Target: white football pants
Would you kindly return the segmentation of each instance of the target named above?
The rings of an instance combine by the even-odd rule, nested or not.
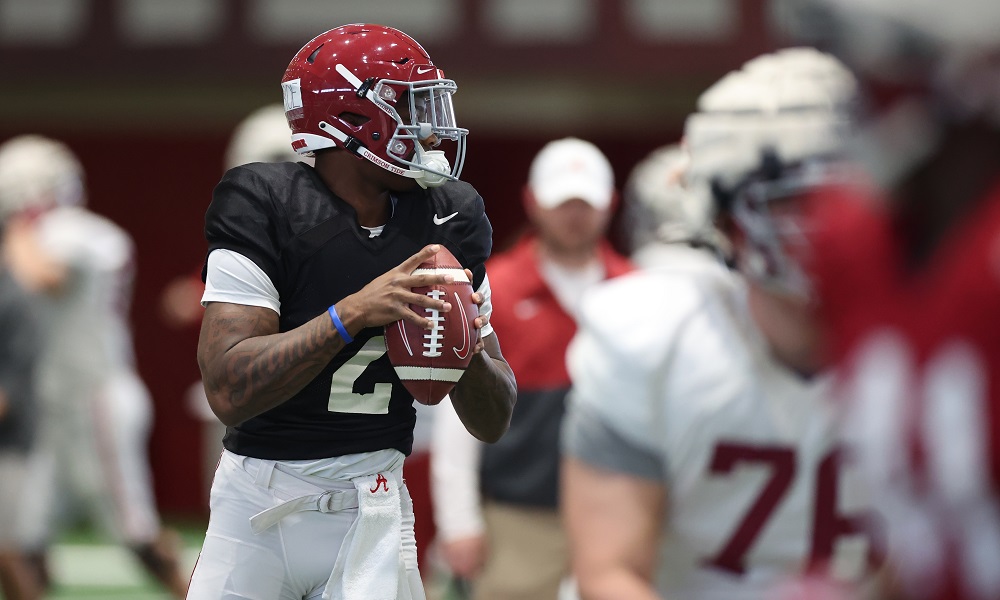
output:
[[[274,462],[240,456],[229,452],[224,452],[216,473],[211,492],[211,515],[206,538],[192,577],[187,600],[313,600],[321,598],[329,580],[346,534],[358,515],[358,508],[347,508],[333,512],[306,511],[294,512],[257,534],[251,530],[250,518],[291,499],[333,491],[353,492],[356,487],[349,481],[336,481],[315,477],[295,476],[273,468]],[[397,600],[425,600],[417,565],[412,502],[404,484],[399,489],[402,517],[402,540],[401,555],[409,585],[400,585],[401,589],[409,588],[409,596]]]

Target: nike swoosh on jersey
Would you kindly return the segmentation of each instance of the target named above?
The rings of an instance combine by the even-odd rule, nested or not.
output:
[[[436,212],[433,217],[433,221],[435,225],[441,225],[445,223],[457,215],[459,215],[457,211],[445,217],[438,217]]]

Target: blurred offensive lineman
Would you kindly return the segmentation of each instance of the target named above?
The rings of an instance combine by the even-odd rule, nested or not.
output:
[[[188,597],[199,600],[223,598],[425,598],[416,563],[412,505],[400,473],[411,448],[415,414],[412,397],[400,383],[387,358],[382,326],[404,318],[430,329],[432,322],[407,306],[448,311],[448,303],[412,293],[410,288],[448,281],[445,275],[410,274],[444,244],[468,269],[453,276],[471,278],[482,311],[475,324],[482,335],[472,362],[451,393],[452,403],[471,434],[487,442],[498,440],[508,426],[517,387],[488,323],[489,289],[484,266],[493,242],[482,199],[470,186],[457,180],[464,158],[464,130],[455,125],[450,96],[456,89],[413,38],[387,26],[355,24],[335,28],[308,42],[293,58],[282,80],[286,115],[292,130],[292,148],[315,155],[315,169],[303,163],[253,164],[230,170],[217,187],[205,220],[208,244],[204,314],[198,357],[211,407],[229,428],[211,496],[212,516]],[[442,139],[458,142],[455,167],[436,146]]]
[[[684,136],[691,160],[685,176],[691,192],[713,199],[733,222],[732,236],[740,275],[727,270],[712,253],[695,250],[661,255],[657,265],[594,290],[585,301],[580,330],[569,351],[568,364],[575,384],[564,434],[564,501],[581,595],[584,599],[721,598],[774,598],[787,581],[809,570],[830,575],[847,586],[863,582],[870,572],[871,548],[862,526],[868,499],[857,485],[838,439],[835,416],[823,399],[828,385],[816,347],[789,345],[785,329],[811,326],[808,286],[785,246],[796,241],[782,226],[779,210],[809,189],[811,169],[819,169],[842,142],[847,117],[839,104],[854,93],[854,80],[833,58],[803,47],[763,56],[730,73],[701,96],[698,112],[689,118]]]
[[[0,146],[0,199],[6,214],[7,258],[14,276],[35,293],[45,333],[39,370],[40,430],[23,493],[24,507],[20,527],[25,546],[42,554],[68,520],[84,512],[95,524],[132,550],[149,572],[178,597],[183,597],[187,582],[178,565],[179,539],[174,532],[162,530],[155,506],[146,451],[152,413],[150,395],[135,369],[129,317],[134,271],[134,247],[128,234],[114,223],[84,208],[83,171],[75,156],[62,143],[29,134],[12,139]]]
[[[844,401],[851,407],[847,431],[857,438],[858,455],[886,520],[889,557],[903,598],[980,600],[1000,598],[1000,317],[1000,85],[1000,4],[993,0],[965,0],[943,3],[926,0],[825,0],[812,3],[817,30],[861,77],[872,107],[864,128],[866,164],[879,190],[839,189],[819,199],[811,216],[818,287],[831,338],[832,354],[842,368]]]

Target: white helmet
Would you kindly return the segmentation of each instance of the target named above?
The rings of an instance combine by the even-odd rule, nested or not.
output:
[[[684,185],[684,174],[689,162],[689,157],[685,149],[679,144],[671,144],[654,150],[633,168],[624,187],[622,223],[632,256],[644,248],[656,244],[683,243],[708,247],[715,250],[722,250],[726,244],[722,235],[713,225],[714,211],[709,198],[702,194],[691,193]]]
[[[226,151],[225,164],[226,169],[253,162],[293,162],[300,161],[312,164],[313,159],[300,156],[291,148],[291,130],[285,117],[283,104],[277,103],[258,108],[238,124],[233,133]]]
[[[810,48],[791,48],[753,59],[739,70],[729,73],[700,96],[697,111],[688,118],[685,127],[685,143],[692,158],[687,174],[688,183],[718,182],[730,188],[760,166],[762,153],[765,149],[784,163],[794,163],[808,158],[840,153],[850,131],[852,107],[857,94],[857,84],[850,72],[832,56]]]
[[[11,139],[0,145],[0,221],[14,214],[27,210],[39,210],[58,205],[76,205],[85,203],[84,174],[81,164],[71,150],[65,144],[37,135],[23,135]]]
[[[747,251],[741,257],[741,270],[752,278],[786,292],[801,295],[809,294],[809,285],[800,269],[782,248],[788,241],[790,224],[773,219],[768,206],[771,201],[794,196],[827,180],[829,163],[844,152],[853,121],[852,110],[857,93],[856,80],[837,59],[811,48],[792,48],[753,59],[742,68],[728,74],[699,97],[698,111],[688,118],[685,128],[685,143],[692,158],[685,177],[692,191],[708,196],[717,207],[728,212],[747,237]]]

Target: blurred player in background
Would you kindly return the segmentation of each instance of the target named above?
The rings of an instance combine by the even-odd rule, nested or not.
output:
[[[846,106],[856,89],[852,77],[835,58],[802,47],[759,57],[721,79],[699,98],[699,110],[686,122],[685,143],[691,158],[684,177],[690,191],[676,190],[669,198],[700,194],[683,202],[720,205],[732,238],[738,274],[726,269],[714,250],[689,249],[686,256],[662,254],[658,264],[595,289],[584,301],[579,331],[568,352],[573,386],[564,434],[564,504],[581,596],[586,599],[721,598],[774,598],[788,579],[805,572],[829,573],[845,585],[859,584],[869,576],[873,550],[862,525],[869,505],[840,443],[835,415],[824,399],[829,386],[819,346],[790,344],[786,330],[812,326],[809,287],[787,246],[796,244],[795,232],[783,227],[782,206],[798,202],[842,147],[849,122]],[[671,231],[671,224],[657,223],[657,232]],[[711,224],[703,221],[695,230],[710,230]]]
[[[415,40],[397,30],[379,25],[353,24],[335,28],[309,41],[293,58],[282,80],[285,110],[297,152],[315,154],[315,168],[302,163],[259,163],[230,169],[216,188],[206,218],[207,256],[205,306],[198,356],[209,401],[216,415],[229,426],[211,495],[211,519],[188,597],[194,600],[225,598],[391,598],[420,600],[425,597],[417,565],[412,503],[400,474],[413,442],[414,402],[387,359],[384,326],[404,318],[429,330],[433,323],[416,309],[451,310],[451,304],[412,292],[412,288],[449,281],[451,276],[412,273],[444,244],[465,266],[481,311],[474,324],[480,335],[472,361],[450,393],[455,407],[467,429],[483,441],[495,442],[507,430],[516,392],[514,377],[500,351],[498,335],[489,328],[489,285],[484,264],[492,248],[492,232],[481,196],[460,180],[467,130],[457,127],[450,97],[457,89]],[[455,144],[455,166],[437,146],[445,140]]]
[[[815,267],[833,354],[843,369],[842,397],[852,410],[847,424],[887,522],[889,552],[903,598],[1000,599],[1000,317],[1000,73],[1000,3],[993,0],[934,1],[930,0],[825,0],[805,3],[809,10],[801,24],[857,71],[867,92],[869,110],[858,152],[875,184],[866,190],[840,188],[820,198],[804,222],[813,233]]]
[[[135,370],[129,315],[134,269],[134,249],[130,237],[114,223],[85,209],[84,175],[78,160],[64,144],[30,134],[12,139],[0,146],[0,196],[5,214],[5,248],[12,274],[34,293],[45,332],[39,374],[41,420],[38,442],[22,492],[24,511],[18,526],[27,545],[42,554],[71,520],[82,515],[130,549],[152,575],[177,597],[183,597],[187,583],[178,563],[179,537],[162,528],[155,506],[146,451],[152,410],[149,394]]]
[[[291,134],[282,104],[276,103],[259,108],[243,119],[234,130],[225,152],[223,171],[245,164],[259,162],[293,162],[302,161],[312,165],[313,158],[298,155],[291,147]],[[200,301],[204,291],[204,285],[201,279],[201,265],[189,275],[176,278],[164,289],[161,299],[161,309],[165,322],[175,326],[186,326],[200,323],[203,311]]]
[[[683,178],[690,159],[685,149],[679,144],[672,144],[655,149],[632,169],[624,187],[621,225],[623,236],[627,241],[631,260],[640,268],[654,267],[689,255],[702,257],[704,253],[690,254],[690,249],[703,249],[725,260],[730,253],[728,241],[713,222],[714,209],[704,194],[691,194],[684,185]]]
[[[27,552],[17,534],[25,478],[27,474],[29,454],[34,445],[38,423],[38,404],[36,396],[36,371],[41,333],[31,298],[11,275],[6,265],[3,225],[7,215],[4,208],[9,204],[0,196],[0,589],[7,600],[33,600],[41,597],[42,583],[28,561]],[[8,170],[0,163],[0,195],[6,187],[2,178]]]
[[[548,143],[534,158],[522,199],[533,231],[521,239],[515,247],[489,261],[492,283],[504,292],[494,297],[491,324],[505,339],[512,340],[505,353],[519,380],[518,397],[508,434],[497,443],[484,446],[471,437],[454,415],[442,410],[438,415],[432,449],[434,504],[444,556],[454,575],[473,581],[475,599],[555,600],[563,580],[569,576],[569,550],[558,510],[559,454],[558,441],[569,383],[564,361],[566,348],[575,331],[578,306],[586,288],[631,270],[631,266],[605,239],[616,196],[612,167],[602,152],[591,143],[572,137]]]
[[[236,126],[226,148],[223,165],[223,172],[240,165],[258,162],[303,162],[313,165],[313,158],[298,155],[291,147],[291,132],[281,103],[262,106],[249,114]],[[203,265],[199,264],[190,274],[177,277],[169,282],[161,294],[161,315],[166,323],[174,327],[190,327],[200,325],[203,312],[201,303],[204,287],[201,277]],[[207,497],[218,461],[223,449],[222,441],[226,428],[213,413],[208,403],[203,384],[199,378],[188,390],[186,401],[191,411],[203,424],[202,449],[203,486]]]

